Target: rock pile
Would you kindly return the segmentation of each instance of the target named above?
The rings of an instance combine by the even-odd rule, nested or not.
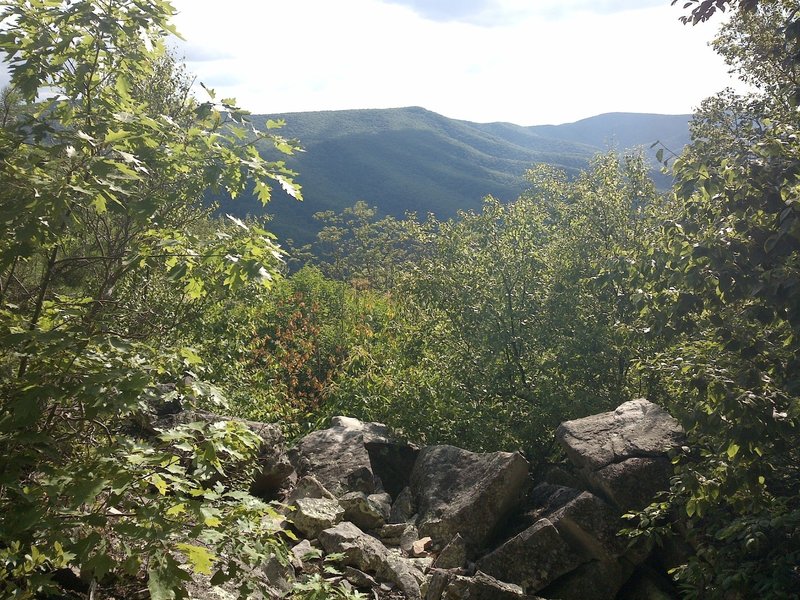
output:
[[[285,517],[303,540],[292,550],[295,559],[292,573],[281,572],[276,579],[288,579],[314,567],[308,557],[339,552],[342,581],[377,598],[406,598],[414,600],[488,600],[554,598],[568,600],[670,598],[671,590],[650,565],[651,549],[618,536],[621,512],[645,507],[656,492],[667,488],[671,468],[666,451],[685,442],[679,424],[662,409],[643,399],[626,402],[613,411],[563,423],[555,433],[571,464],[541,481],[533,481],[526,458],[517,453],[500,452],[480,454],[445,445],[418,448],[395,439],[383,425],[337,416],[329,428],[306,436],[287,454],[265,448],[256,492],[267,498],[281,498],[291,509]],[[276,598],[289,593],[285,582],[276,586]]]

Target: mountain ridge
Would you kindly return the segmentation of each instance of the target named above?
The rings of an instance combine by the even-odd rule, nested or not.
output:
[[[285,121],[280,135],[298,139],[305,151],[287,158],[286,164],[299,173],[298,182],[303,186],[304,202],[297,203],[278,191],[266,210],[248,193],[229,206],[237,216],[272,214],[271,230],[282,240],[293,239],[295,243],[311,242],[319,228],[312,214],[326,210],[340,212],[360,199],[377,208],[380,215],[402,216],[405,212],[432,213],[441,219],[455,216],[459,210],[477,209],[488,194],[508,202],[524,191],[524,172],[538,162],[557,166],[573,176],[586,167],[593,155],[610,149],[625,150],[639,145],[647,148],[658,139],[672,150],[680,149],[689,141],[688,124],[692,116],[613,112],[559,125],[521,126],[504,122],[478,123],[445,117],[422,107],[406,107],[391,109],[358,109],[252,115],[255,126],[263,126],[268,119]]]

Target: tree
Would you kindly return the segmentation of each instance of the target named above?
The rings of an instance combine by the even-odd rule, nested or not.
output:
[[[696,5],[692,9],[690,15],[681,17],[682,22],[695,24],[707,21],[712,18],[717,11],[724,12],[726,8],[737,9],[744,11],[754,11],[759,4],[759,0],[684,0],[683,9]],[[672,0],[671,4],[674,5],[680,0]]]
[[[280,151],[291,152],[291,146],[279,136],[254,130],[232,100],[197,102],[189,94],[185,78],[163,50],[173,8],[164,0],[98,0],[75,3],[3,1],[0,46],[22,104],[14,119],[5,119],[0,136],[0,421],[0,577],[2,594],[25,599],[54,590],[53,572],[71,565],[80,569],[89,586],[121,586],[144,579],[153,598],[184,598],[188,570],[213,575],[212,583],[240,578],[242,598],[250,595],[249,564],[281,545],[262,519],[266,506],[235,488],[233,473],[242,470],[260,443],[253,434],[234,423],[188,426],[149,437],[132,434],[131,425],[164,383],[177,380],[201,359],[175,335],[206,298],[255,284],[269,284],[277,274],[281,253],[266,230],[233,219],[231,225],[210,232],[200,202],[207,187],[222,187],[235,197],[251,179],[262,201],[268,200],[271,181],[296,195],[300,192],[282,162],[262,159],[253,142],[268,139]]]
[[[610,408],[631,395],[640,383],[630,367],[643,337],[630,297],[630,262],[645,246],[645,217],[658,196],[641,157],[597,156],[591,169],[573,181],[554,168],[541,165],[527,173],[531,189],[511,204],[487,197],[480,212],[464,212],[451,221],[404,222],[419,251],[409,277],[394,296],[395,323],[354,359],[338,382],[333,403],[341,410],[367,418],[381,420],[422,442],[455,443],[477,450],[523,447],[533,460],[542,459],[548,450],[551,431],[560,421]]]
[[[397,286],[408,268],[411,257],[418,253],[408,227],[413,219],[413,214],[404,224],[391,216],[377,218],[376,209],[358,200],[352,207],[346,207],[340,215],[330,211],[317,213],[313,216],[323,224],[313,248],[314,260],[328,277],[347,282],[357,287],[390,291]]]
[[[800,346],[800,215],[797,204],[800,169],[794,71],[783,68],[793,63],[792,49],[775,36],[797,13],[797,2],[762,2],[751,12],[738,12],[724,27],[716,47],[760,92],[746,99],[724,94],[703,105],[693,128],[694,143],[675,164],[674,216],[663,222],[661,234],[648,261],[642,264],[643,312],[668,339],[667,349],[650,362],[666,384],[673,412],[681,416],[690,437],[691,449],[675,457],[676,470],[668,502],[653,505],[648,520],[669,506],[677,510],[697,554],[675,572],[689,598],[793,598],[800,585],[800,541],[797,536],[800,519],[799,425],[800,411]]]

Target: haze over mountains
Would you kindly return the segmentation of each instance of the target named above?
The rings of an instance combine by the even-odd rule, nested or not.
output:
[[[643,145],[647,150],[657,140],[677,153],[689,142],[688,124],[692,116],[625,113],[610,113],[563,125],[520,126],[507,123],[477,123],[451,119],[419,107],[291,113],[253,116],[253,120],[261,127],[268,118],[285,120],[282,136],[299,139],[305,151],[287,159],[287,164],[298,172],[305,200],[301,204],[277,192],[265,211],[274,216],[269,228],[283,241],[310,242],[319,228],[312,214],[329,209],[338,212],[360,200],[378,208],[379,213],[400,216],[411,210],[423,216],[430,212],[441,218],[453,217],[459,209],[478,209],[483,198],[490,194],[506,202],[515,199],[525,187],[523,175],[534,163],[548,163],[574,174],[586,166],[594,154],[611,149],[623,150]],[[245,195],[226,208],[240,215],[265,213],[257,199]]]

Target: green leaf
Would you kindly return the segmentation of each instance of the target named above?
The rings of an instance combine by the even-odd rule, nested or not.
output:
[[[186,347],[182,347],[179,352],[180,355],[185,361],[188,365],[198,365],[203,363],[202,359],[192,348]]]
[[[740,446],[734,442],[731,442],[729,446],[728,447],[726,452],[729,459],[733,459],[738,453],[740,449]]]
[[[168,489],[168,485],[164,480],[159,474],[155,473],[156,474],[151,475],[149,479],[150,483],[154,486],[161,495],[166,495]]]
[[[693,517],[696,512],[696,500],[693,496],[687,500],[685,509],[688,517]]]
[[[180,543],[176,545],[187,557],[192,566],[193,570],[198,573],[203,574],[210,575],[213,565],[217,558],[214,554],[204,547],[185,543]]]
[[[152,568],[148,570],[148,588],[151,600],[172,600],[176,598],[174,587],[173,589],[174,577],[169,572],[161,568]]]
[[[93,474],[85,474],[83,480],[78,482],[77,485],[66,490],[66,494],[72,498],[71,507],[76,508],[81,505],[92,503],[95,499],[106,486],[108,482],[101,479],[97,479]]]

